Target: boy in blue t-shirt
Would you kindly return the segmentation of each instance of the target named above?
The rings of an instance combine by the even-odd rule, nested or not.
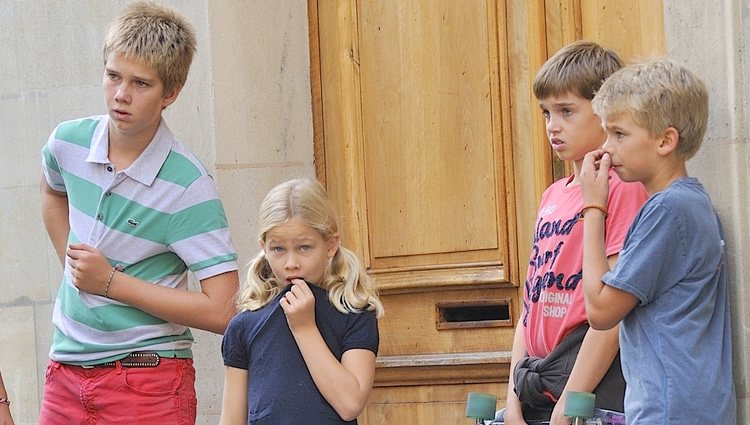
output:
[[[602,86],[593,101],[593,109],[601,118],[609,138],[602,149],[586,154],[582,168],[581,183],[584,201],[584,249],[583,278],[587,312],[591,326],[598,329],[608,329],[620,323],[621,360],[626,381],[625,410],[628,423],[681,425],[690,423],[735,424],[736,402],[732,376],[732,352],[726,256],[721,226],[710,199],[697,179],[688,176],[685,162],[698,151],[705,131],[708,113],[708,96],[704,84],[684,67],[667,60],[653,60],[624,68],[611,76]],[[641,209],[630,228],[617,264],[610,271],[603,247],[608,185],[608,170],[613,167],[622,181],[641,181],[651,196]]]

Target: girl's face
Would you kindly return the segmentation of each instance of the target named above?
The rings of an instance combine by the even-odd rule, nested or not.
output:
[[[329,262],[336,252],[339,244],[339,237],[336,233],[327,241],[315,228],[292,219],[284,224],[274,227],[267,232],[264,239],[260,243],[266,258],[276,278],[283,285],[294,279],[301,279],[317,285],[321,284],[326,275]]]

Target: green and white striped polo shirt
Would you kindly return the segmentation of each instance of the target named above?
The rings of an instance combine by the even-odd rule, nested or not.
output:
[[[158,285],[187,290],[188,269],[200,280],[237,269],[237,255],[231,242],[227,219],[214,181],[197,158],[175,138],[163,120],[151,142],[137,160],[125,170],[115,171],[108,158],[108,117],[103,115],[61,123],[53,132],[43,150],[43,170],[50,188],[68,193],[70,227],[69,243],[84,242],[102,251],[113,265],[122,265],[125,273]],[[187,327],[162,320],[136,308],[99,296],[80,291],[71,284],[70,266],[66,263],[53,314],[55,329],[50,356],[55,361],[76,364],[92,364],[112,360],[132,351],[157,351],[164,356],[191,357],[192,334]]]

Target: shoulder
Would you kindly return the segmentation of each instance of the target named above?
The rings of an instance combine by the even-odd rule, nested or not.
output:
[[[703,186],[697,179],[690,177],[684,177],[674,181],[669,187],[653,196],[665,204],[682,205],[693,203],[712,205],[709,197]]]
[[[265,318],[272,313],[273,309],[270,308],[270,303],[260,309],[252,311],[249,310],[243,311],[235,315],[230,321],[226,330],[225,335],[241,336],[242,335],[255,332],[255,329],[260,325],[265,322]]]
[[[551,184],[545,189],[544,194],[546,196],[552,195],[564,190],[568,184],[571,180],[572,176],[566,176],[557,180]]]
[[[86,147],[90,147],[94,134],[100,125],[106,122],[106,116],[92,116],[63,122],[59,123],[54,130],[51,137],[51,141],[56,141],[68,143]]]
[[[203,181],[213,183],[213,180],[204,165],[192,151],[178,140],[173,138],[171,147],[161,169],[158,174],[158,178],[162,179],[186,188]]]

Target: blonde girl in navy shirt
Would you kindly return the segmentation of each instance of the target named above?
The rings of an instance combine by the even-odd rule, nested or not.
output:
[[[239,314],[232,319],[223,339],[222,352],[226,369],[221,424],[270,424],[293,423],[303,420],[307,424],[353,424],[364,408],[374,381],[375,362],[379,341],[376,318],[384,312],[375,287],[355,254],[341,245],[333,206],[325,190],[316,180],[297,179],[285,182],[273,188],[263,201],[260,209],[259,236],[262,252],[252,261],[245,286],[241,291],[238,302]]]

